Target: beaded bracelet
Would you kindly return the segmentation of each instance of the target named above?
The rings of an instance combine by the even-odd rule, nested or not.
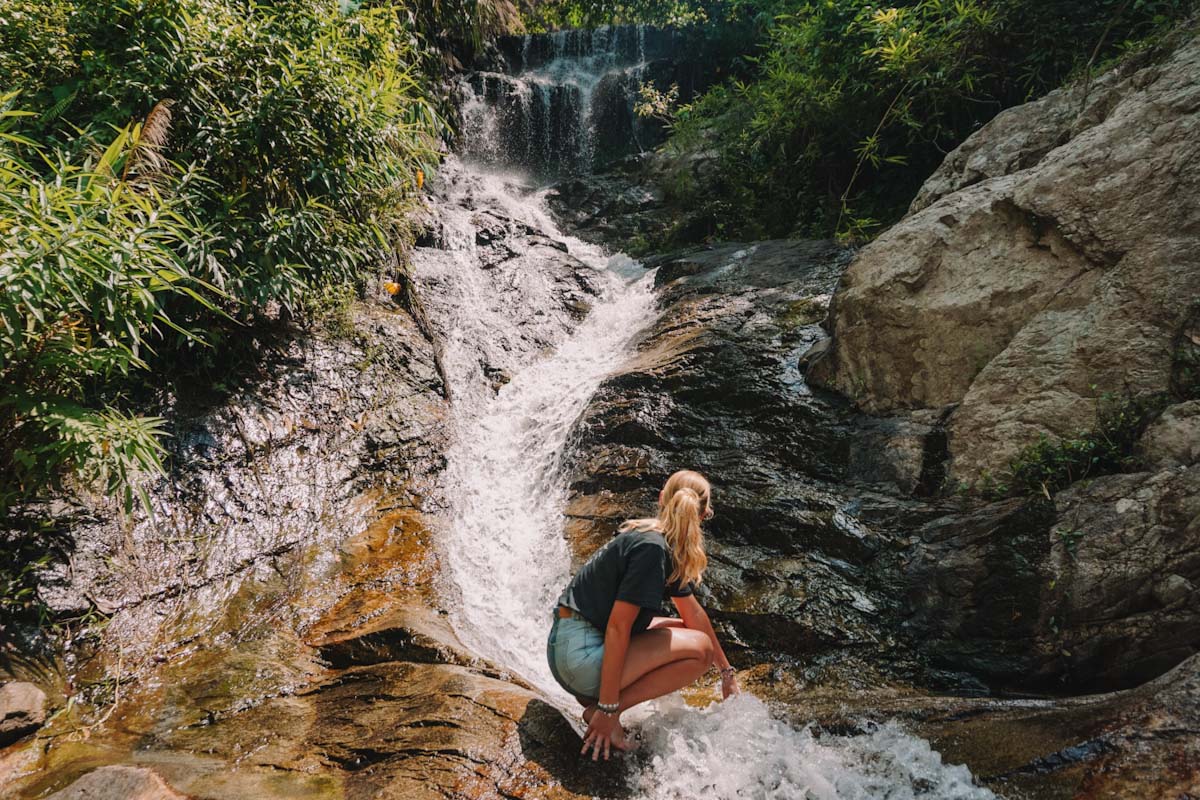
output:
[[[619,710],[619,703],[613,703],[609,704],[601,703],[597,703],[597,709],[600,711],[610,715],[617,713]]]

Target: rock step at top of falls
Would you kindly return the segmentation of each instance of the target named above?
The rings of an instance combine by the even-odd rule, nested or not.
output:
[[[670,57],[677,52],[682,33],[677,30],[638,25],[600,27],[595,29],[572,29],[539,34],[501,37],[496,44],[505,62],[505,72],[516,73],[537,68],[557,60],[603,57],[617,62],[632,63],[653,59]]]

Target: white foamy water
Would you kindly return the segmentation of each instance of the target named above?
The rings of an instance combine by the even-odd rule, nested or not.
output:
[[[947,765],[925,740],[913,736],[894,723],[886,723],[858,736],[817,735],[810,727],[796,728],[773,717],[765,704],[747,694],[701,709],[687,707],[677,695],[659,700],[652,714],[645,717],[639,727],[649,758],[630,779],[641,796],[658,800],[916,800],[943,798],[963,800],[994,800],[994,793],[975,785],[967,767]]]
[[[578,330],[550,356],[519,373],[490,401],[463,404],[456,415],[457,437],[448,455],[446,478],[454,504],[451,533],[446,548],[446,573],[464,596],[454,623],[460,635],[470,647],[552,693],[561,693],[549,674],[544,648],[555,600],[569,578],[570,557],[561,532],[566,493],[561,461],[571,428],[604,378],[620,363],[630,339],[654,318],[651,276],[629,285],[615,280]]]

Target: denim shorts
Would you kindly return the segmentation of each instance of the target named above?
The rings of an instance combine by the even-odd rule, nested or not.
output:
[[[594,626],[576,614],[566,618],[559,617],[556,609],[547,644],[547,657],[552,675],[563,688],[577,696],[595,699],[599,697],[601,668],[604,648],[604,634]]]

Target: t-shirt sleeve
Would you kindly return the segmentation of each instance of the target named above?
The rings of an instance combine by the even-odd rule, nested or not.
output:
[[[681,585],[679,582],[673,582],[667,585],[667,592],[670,597],[684,597],[693,595],[695,590],[694,584],[690,582]]]
[[[625,568],[616,595],[616,599],[628,602],[643,608],[657,609],[661,605],[666,577],[663,548],[649,542],[636,545],[627,553]]]

